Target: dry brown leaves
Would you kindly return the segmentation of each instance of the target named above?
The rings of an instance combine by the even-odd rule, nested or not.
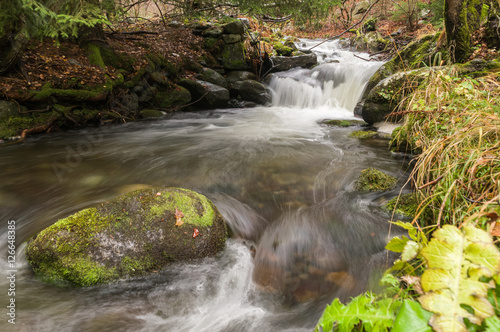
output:
[[[47,39],[42,42],[33,43],[22,56],[22,66],[0,77],[0,92],[7,97],[13,96],[22,91],[38,90],[47,83],[51,83],[54,88],[80,88],[84,86],[94,86],[101,85],[106,82],[107,77],[116,78],[116,69],[109,66],[105,69],[90,64],[86,52],[76,44],[69,41],[57,42]],[[106,36],[107,41],[116,52],[127,54],[135,59],[134,69],[135,73],[148,64],[143,55],[150,53],[156,53],[165,57],[174,64],[181,65],[187,59],[195,60],[201,56],[203,39],[192,34],[189,28],[176,28],[166,27],[160,22],[149,22],[148,24],[122,25],[116,26],[113,31],[107,31]],[[138,31],[145,31],[150,33],[135,33]]]

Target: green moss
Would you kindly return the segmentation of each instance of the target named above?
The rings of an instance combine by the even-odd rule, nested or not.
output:
[[[136,191],[94,208],[88,208],[58,221],[41,232],[29,241],[26,250],[26,256],[35,273],[44,280],[55,284],[66,283],[82,286],[106,283],[127,276],[136,276],[146,274],[158,269],[173,261],[205,257],[216,253],[224,248],[227,235],[227,228],[222,218],[210,201],[203,195],[184,189],[171,188],[162,190],[150,189]],[[176,210],[181,212],[182,226],[176,226]],[[202,237],[193,238],[192,233],[196,226]]]
[[[375,131],[367,131],[362,130],[358,131],[355,131],[349,134],[348,136],[353,138],[364,139],[376,137],[379,134]]]
[[[358,179],[355,184],[356,190],[365,191],[383,191],[391,189],[396,185],[397,179],[374,168],[369,168],[362,171]]]
[[[133,72],[133,68],[134,60],[133,58],[123,54],[118,54],[114,52],[111,48],[107,47],[102,47],[98,45],[94,44],[88,44],[86,47],[87,52],[87,56],[91,64],[98,66],[103,69],[106,69],[106,66],[111,66],[117,69],[124,69],[129,72]]]
[[[164,112],[158,110],[152,109],[143,109],[145,110],[141,110],[139,114],[143,119],[150,118],[155,118],[164,116]]]
[[[172,85],[174,86],[166,91],[161,91],[157,93],[156,97],[158,101],[161,108],[166,109],[174,108],[178,106],[182,106],[188,104],[191,100],[191,94],[186,88],[176,85]]]
[[[394,212],[397,214],[410,218],[414,218],[418,207],[418,203],[415,193],[406,194],[395,197],[390,200],[384,207],[390,212]]]
[[[123,84],[124,78],[122,74],[118,73],[116,81],[108,78],[106,83],[100,86],[92,87],[88,89],[54,89],[50,83],[44,85],[40,91],[35,91],[32,96],[31,101],[43,101],[53,97],[57,99],[67,99],[74,101],[86,102],[87,101],[91,102],[104,101],[111,90],[117,86]]]
[[[277,43],[273,45],[273,49],[274,49],[277,55],[282,56],[290,56],[292,55],[294,50],[290,47],[284,45],[280,43]]]
[[[366,125],[366,122],[359,120],[326,120],[322,122],[330,126],[345,127],[347,127],[361,125]]]

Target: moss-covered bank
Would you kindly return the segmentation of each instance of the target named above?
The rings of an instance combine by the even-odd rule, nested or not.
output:
[[[50,283],[86,286],[108,283],[117,279],[147,274],[160,269],[172,262],[183,261],[214,255],[224,249],[227,236],[227,226],[215,206],[205,196],[186,189],[169,188],[167,189],[148,189],[136,191],[120,197],[113,201],[80,211],[53,224],[30,239],[26,251],[27,258],[37,276]]]

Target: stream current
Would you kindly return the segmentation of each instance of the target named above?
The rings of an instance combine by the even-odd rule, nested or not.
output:
[[[273,104],[269,107],[177,113],[162,119],[30,137],[22,144],[0,147],[0,259],[3,273],[0,279],[2,331],[312,331],[325,306],[336,297],[346,300],[365,290],[372,284],[375,272],[385,268],[388,258],[384,248],[388,238],[396,234],[387,223],[391,216],[379,206],[397,194],[406,177],[402,167],[404,162],[393,157],[382,139],[358,140],[347,135],[360,127],[330,127],[320,123],[325,119],[354,119],[353,110],[368,80],[382,63],[363,61],[331,41],[315,49],[321,64],[312,70],[296,69],[275,75],[270,82],[273,93]],[[85,288],[62,288],[45,284],[33,276],[24,254],[25,242],[29,237],[58,220],[81,209],[104,202],[134,189],[165,186],[184,187],[203,193],[212,199],[230,226],[232,233],[225,250],[217,257],[173,265],[148,277],[126,280],[105,286]],[[354,182],[362,169],[376,167],[400,179],[398,188],[384,193],[361,193],[354,190]],[[15,283],[16,325],[7,324],[6,307],[9,303],[7,271],[12,269],[7,260],[8,221],[15,221],[16,244]],[[302,40],[297,45],[306,49],[319,41]]]

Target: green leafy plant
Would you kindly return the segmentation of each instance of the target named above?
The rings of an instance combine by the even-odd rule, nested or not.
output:
[[[333,331],[334,327],[336,331],[351,331],[355,330],[376,331],[388,331],[393,324],[396,314],[397,309],[401,306],[401,302],[390,298],[379,298],[373,294],[368,292],[355,297],[348,305],[344,305],[336,298],[331,305],[327,306],[315,330],[324,332]]]
[[[425,260],[427,267],[421,277],[421,283],[424,294],[418,299],[423,308],[434,313],[429,322],[435,331],[451,332],[458,331],[468,331],[463,319],[467,319],[472,323],[480,325],[484,319],[494,315],[494,309],[492,305],[487,299],[488,289],[496,287],[491,277],[496,274],[500,273],[500,253],[493,243],[491,237],[481,229],[466,225],[462,230],[449,225],[445,225],[433,234],[433,238],[426,247],[422,249],[420,253]]]

